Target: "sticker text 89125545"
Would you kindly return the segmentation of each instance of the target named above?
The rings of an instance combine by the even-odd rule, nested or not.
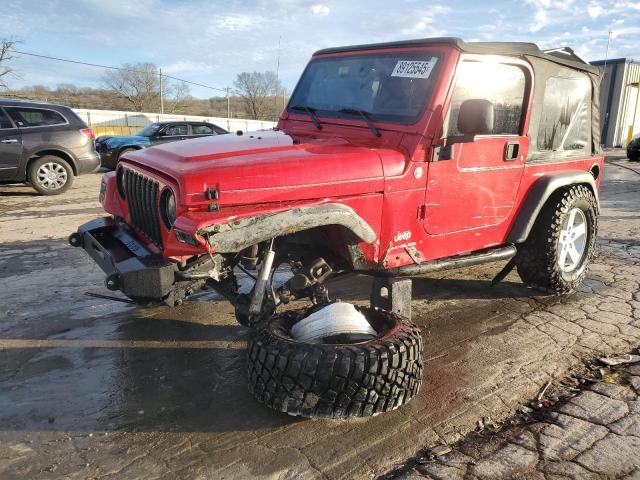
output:
[[[436,56],[427,61],[401,60],[398,61],[391,75],[393,77],[416,78],[428,79],[437,61]]]

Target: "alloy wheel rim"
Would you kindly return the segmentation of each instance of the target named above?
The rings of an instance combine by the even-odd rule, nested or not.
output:
[[[577,269],[581,264],[586,251],[587,237],[587,220],[583,211],[579,208],[573,208],[570,212],[566,223],[560,233],[559,246],[557,261],[560,269],[564,272],[571,272]]]
[[[37,181],[39,185],[48,190],[57,190],[63,187],[67,183],[68,177],[66,169],[60,164],[53,162],[49,162],[40,166],[37,172]]]

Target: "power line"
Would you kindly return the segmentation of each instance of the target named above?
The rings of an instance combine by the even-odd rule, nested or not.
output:
[[[149,73],[144,71],[135,69],[97,64],[79,61],[44,55],[21,51],[11,48],[14,53],[46,59],[94,67],[109,69],[111,70],[126,71],[137,73]],[[228,89],[219,88],[186,80],[176,77],[163,74],[164,77],[189,84],[205,88],[228,93]]]

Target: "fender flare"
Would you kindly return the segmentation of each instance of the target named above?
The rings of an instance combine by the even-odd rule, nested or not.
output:
[[[243,218],[222,224],[214,224],[199,230],[198,234],[204,236],[212,249],[219,253],[233,253],[238,252],[252,245],[278,237],[321,226],[338,225],[345,227],[361,240],[370,244],[376,241],[377,235],[368,223],[361,218],[352,208],[344,204],[332,203],[300,207],[289,210]]]
[[[594,195],[599,208],[599,203],[598,192],[595,180],[591,173],[583,171],[566,172],[546,175],[537,180],[533,185],[529,191],[507,238],[507,243],[516,244],[522,243],[527,240],[529,234],[540,212],[547,201],[553,193],[562,188],[574,185],[585,185],[589,187]]]

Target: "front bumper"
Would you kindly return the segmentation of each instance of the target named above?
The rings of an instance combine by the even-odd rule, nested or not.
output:
[[[112,217],[105,217],[91,221],[80,226],[77,231],[69,237],[69,243],[76,247],[82,247],[107,275],[106,284],[108,289],[121,291],[127,296],[135,300],[146,301],[166,301],[173,289],[176,279],[177,266],[160,255],[152,253],[133,236],[125,225],[115,221]]]
[[[636,145],[632,146],[628,146],[627,149],[627,157],[636,159],[640,158],[640,146]]]
[[[101,166],[105,168],[111,169],[115,169],[117,164],[117,152],[114,150],[107,150],[105,147],[98,150],[98,153],[100,158]]]

